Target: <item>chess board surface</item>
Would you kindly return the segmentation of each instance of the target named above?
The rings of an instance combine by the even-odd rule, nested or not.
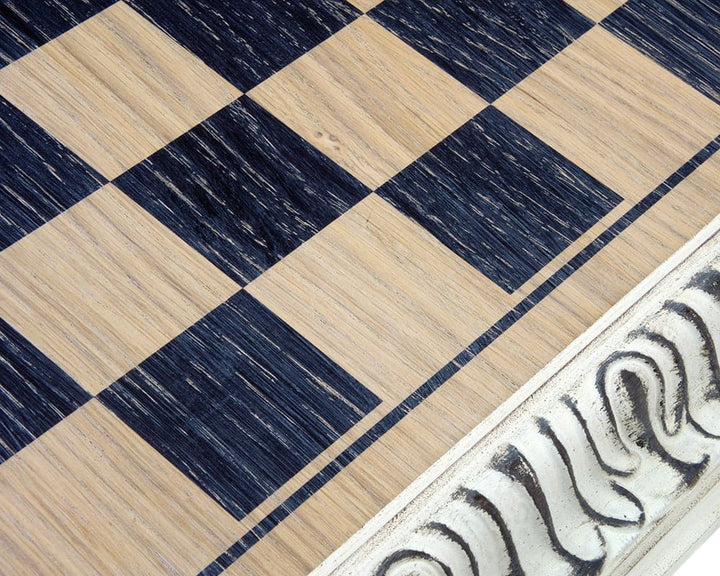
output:
[[[720,3],[713,0],[257,0],[0,0],[0,574],[306,575],[623,296],[720,213]]]

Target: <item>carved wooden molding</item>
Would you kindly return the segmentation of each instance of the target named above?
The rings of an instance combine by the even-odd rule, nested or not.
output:
[[[664,574],[720,520],[720,273],[720,221],[716,221],[636,289],[497,412],[461,442],[365,528],[316,570],[315,575],[418,576]]]

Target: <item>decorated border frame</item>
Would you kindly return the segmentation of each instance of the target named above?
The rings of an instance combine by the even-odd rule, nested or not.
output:
[[[380,576],[599,574],[659,576],[671,571],[720,524],[720,216],[653,273],[443,457],[313,572],[313,576],[370,574]]]

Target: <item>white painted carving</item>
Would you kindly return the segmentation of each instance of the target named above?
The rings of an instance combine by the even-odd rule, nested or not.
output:
[[[420,494],[351,553],[327,562],[316,573],[340,576],[426,576],[587,575],[628,573],[631,554],[696,491],[703,490],[703,476],[716,477],[720,464],[720,241],[713,239],[606,328],[491,431],[464,452]]]

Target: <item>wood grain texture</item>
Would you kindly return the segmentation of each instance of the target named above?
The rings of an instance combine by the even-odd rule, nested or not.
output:
[[[187,51],[122,2],[119,2],[0,71],[0,93],[106,177],[112,179],[239,96],[240,92]]]
[[[627,1],[625,0],[565,0],[572,6],[589,18],[595,22],[599,22],[609,15]]]
[[[561,155],[492,107],[483,111],[403,172],[378,190],[378,194],[425,227],[446,245],[509,293],[518,288],[620,201],[614,192],[583,172]]]
[[[720,196],[716,195],[720,174],[720,154],[716,154],[613,241],[542,302],[462,370],[454,378],[468,386],[473,382],[488,381],[488,374],[495,374],[494,379],[507,382],[516,390],[631,289],[684,244],[720,211]],[[519,357],[514,351],[526,345],[528,350]]]
[[[691,510],[720,477],[720,404],[717,393],[720,370],[716,348],[720,333],[720,236],[717,224],[691,243],[693,250],[685,262],[675,259],[653,278],[651,290],[631,305],[626,301],[602,321],[603,330],[593,329],[595,339],[585,337],[560,361],[554,361],[544,376],[527,385],[533,393],[513,402],[513,413],[493,429],[475,430],[427,478],[428,488],[345,562],[318,574],[338,576],[368,573],[384,576],[435,571],[435,567],[447,567],[446,574],[476,573],[483,557],[483,574],[498,576],[509,574],[589,573],[622,576],[637,563],[638,554],[652,545],[682,513]],[[699,535],[710,523],[697,528]]]
[[[250,96],[370,188],[374,190],[486,106],[484,101],[365,15],[249,92]]]
[[[3,560],[0,566],[0,575],[28,574],[107,575],[193,574],[233,539],[235,521],[211,499],[97,401],[93,400],[0,467],[0,544]]]
[[[368,194],[369,190],[254,102],[244,96],[118,179],[116,185],[239,284],[247,284]]]
[[[265,308],[246,292],[242,291],[213,311],[183,334],[102,393],[98,398],[236,518],[241,519],[375,407],[380,400]]]
[[[487,328],[509,308],[510,299],[503,291],[374,193],[249,285],[247,290],[382,398],[393,403],[399,402],[469,343],[477,333]]]
[[[691,238],[720,212],[720,154],[716,154],[638,218],[637,224],[626,229],[593,258],[498,337],[469,363],[375,441],[271,532],[251,548],[223,574],[230,576],[269,576],[281,572],[287,576],[305,576],[429,466],[471,430],[495,408],[568,345],[641,280]]]
[[[675,0],[660,2],[649,0],[630,0],[619,10],[603,21],[602,26],[627,42],[672,72],[705,95],[720,105],[720,24],[720,6],[713,0]]]
[[[101,176],[7,101],[0,96],[0,190],[0,250],[4,249],[99,188],[104,182]]]
[[[364,12],[368,11],[379,4],[382,0],[348,0],[350,3],[359,9]]]
[[[130,0],[130,4],[242,91],[246,92],[354,20],[360,14],[347,0],[256,0],[239,2],[235,0],[198,0],[183,3],[179,10],[176,0]]]
[[[717,97],[717,8],[708,0],[632,0],[607,17],[619,0],[473,2],[469,0],[124,0],[0,0],[0,85],[0,573],[63,573],[294,576],[306,575],[386,503],[500,404],[720,211],[720,121]],[[593,548],[592,531],[584,524],[558,536],[575,551]],[[92,168],[58,133],[69,131],[111,168]],[[547,473],[557,472],[549,463],[533,461]],[[19,106],[41,111],[31,119]]]
[[[3,320],[0,318],[0,464],[56,424],[90,399],[90,395],[29,342]]]
[[[531,295],[563,270],[567,266],[572,264],[575,258],[582,257],[582,254],[607,233],[607,230],[613,226],[634,207],[633,203],[627,200],[623,200],[585,232],[576,240],[556,256],[537,273],[516,290],[513,295],[519,298],[525,298]]]
[[[107,185],[10,247],[0,253],[0,315],[91,393],[97,393],[237,291],[239,287],[113,186]]]
[[[13,0],[0,4],[0,68],[23,56],[29,52],[53,39],[116,2],[116,0]]]
[[[638,202],[720,132],[720,107],[675,76],[600,27],[595,27],[556,57],[501,97],[494,105],[625,198]]]
[[[471,0],[385,0],[370,12],[370,16],[481,96],[491,102],[590,28],[591,22],[567,4],[553,0],[482,2]]]

